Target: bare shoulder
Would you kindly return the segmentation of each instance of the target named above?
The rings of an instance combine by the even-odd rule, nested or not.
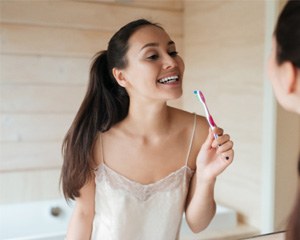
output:
[[[193,168],[195,168],[196,164],[196,158],[201,147],[208,135],[209,130],[209,126],[205,117],[198,115],[194,113],[188,112],[180,109],[172,108],[172,110],[179,126],[183,129],[185,128],[189,133],[194,129],[194,123],[196,124],[195,126],[195,130],[194,135],[191,152],[190,155],[189,165]],[[196,119],[196,123],[195,122]]]
[[[197,116],[197,123],[195,131],[195,145],[197,148],[199,150],[201,146],[206,139],[208,135],[209,129],[209,125],[205,117],[198,115]]]
[[[195,118],[196,116],[196,123],[194,143],[197,147],[197,145],[202,145],[208,134],[208,132],[209,126],[205,117],[198,115],[197,114],[182,110],[181,109],[171,108],[173,118],[176,119],[176,125],[183,128],[193,129]]]
[[[180,109],[175,108],[171,107],[173,108],[170,108],[175,119],[176,118],[181,124],[179,125],[189,126],[193,126],[195,117],[196,115],[196,134],[199,134],[204,133],[205,137],[207,135],[208,131],[208,126],[209,128],[207,121],[205,117]]]

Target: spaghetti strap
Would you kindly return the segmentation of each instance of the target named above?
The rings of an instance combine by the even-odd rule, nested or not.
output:
[[[192,146],[195,133],[196,125],[197,121],[195,120],[197,120],[196,113],[194,113],[194,121],[192,133],[190,141],[188,150],[186,159],[185,164],[185,166],[187,166],[191,150]]]

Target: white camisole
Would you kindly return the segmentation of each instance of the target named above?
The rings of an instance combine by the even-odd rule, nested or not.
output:
[[[188,161],[193,141],[194,134],[196,126],[196,116],[195,114],[194,124],[186,159],[184,166],[160,180],[153,183],[144,185],[129,179],[121,175],[106,165],[104,160],[95,171],[96,192],[95,195],[95,213],[91,240],[175,240],[179,238],[179,232],[189,185],[193,172],[188,166]]]

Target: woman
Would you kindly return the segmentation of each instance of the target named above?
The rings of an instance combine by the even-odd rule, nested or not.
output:
[[[272,52],[269,63],[269,78],[271,81],[275,95],[279,103],[287,110],[300,114],[300,1],[288,1],[280,15],[274,32]],[[300,240],[300,190],[298,185],[298,191],[295,206],[291,213],[287,228],[286,239],[293,240]],[[300,160],[299,158],[298,167],[298,173],[300,177]]]
[[[181,220],[184,210],[189,226],[195,233],[206,228],[215,214],[214,187],[216,178],[233,160],[233,144],[228,134],[224,134],[222,129],[216,128],[211,132],[205,118],[168,106],[167,101],[179,98],[182,94],[182,87],[184,64],[177,52],[175,44],[163,28],[144,19],[140,19],[129,23],[116,32],[109,42],[107,50],[99,53],[96,57],[91,68],[89,85],[87,93],[72,125],[65,138],[63,146],[64,161],[61,178],[65,198],[76,199],[76,205],[68,228],[67,239],[106,239],[114,239],[171,240],[178,239]],[[216,140],[214,134],[219,136]]]

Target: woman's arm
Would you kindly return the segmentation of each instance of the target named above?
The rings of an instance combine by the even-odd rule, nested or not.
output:
[[[66,239],[69,240],[89,240],[91,236],[93,220],[95,211],[95,183],[93,178],[85,185],[84,185],[80,191],[80,197],[76,198],[76,202],[72,216],[68,227]]]
[[[216,210],[216,206],[214,198],[214,187],[217,176],[225,170],[233,160],[233,143],[227,134],[223,135],[223,130],[219,128],[216,128],[212,131],[210,130],[207,138],[202,145],[196,160],[196,170],[191,183],[187,199],[186,212],[186,220],[193,232],[199,232],[203,230],[208,226],[214,215]],[[216,139],[214,139],[214,133],[220,136]]]
[[[216,208],[214,197],[214,190],[215,180],[209,180],[205,181],[200,178],[196,172],[191,183],[190,190],[188,195],[186,211],[186,220],[191,230],[195,233],[197,233],[203,230],[208,226],[215,214]]]

